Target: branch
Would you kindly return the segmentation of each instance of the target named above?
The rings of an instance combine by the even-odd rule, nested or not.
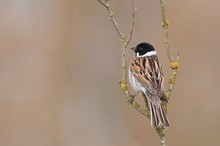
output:
[[[163,127],[159,126],[161,127],[157,127],[156,130],[160,138],[160,146],[166,146],[166,140],[167,128]]]
[[[107,10],[111,19],[111,21],[113,24],[117,32],[120,37],[120,38],[124,38],[125,36],[121,31],[119,28],[119,27],[114,16],[113,10],[112,12],[109,2],[107,1],[109,0],[105,0],[105,2],[101,1],[103,0],[98,0]]]
[[[130,42],[132,38],[133,34],[135,19],[135,10],[136,8],[135,7],[134,0],[132,0],[132,19],[131,23],[130,32],[128,38],[126,42],[126,44],[127,46]],[[125,49],[127,47],[126,45]]]
[[[178,67],[179,69],[179,56],[177,53],[176,57],[173,57],[171,54],[171,48],[169,42],[169,35],[168,31],[169,21],[166,16],[165,9],[166,5],[166,1],[164,0],[159,0],[160,2],[161,11],[161,15],[162,23],[161,23],[163,30],[163,35],[164,43],[166,51],[167,56],[170,63],[170,66],[172,70],[172,74],[169,81],[169,86],[166,92],[165,92],[163,97],[168,101],[171,96],[172,92],[173,91],[176,78]],[[166,105],[164,105],[165,107],[166,109]]]
[[[121,81],[119,82],[121,90],[123,91],[125,95],[128,100],[128,102],[132,104],[132,105],[136,110],[137,111],[143,115],[150,119],[150,112],[147,106],[147,109],[142,108],[139,103],[138,103],[134,100],[133,99],[131,94],[129,92],[127,88],[127,84],[126,84]],[[134,101],[132,103],[130,102],[132,100]]]
[[[134,0],[130,0],[132,1],[132,16],[131,25],[128,37],[122,33],[122,32],[119,27],[114,16],[114,14],[110,7],[109,0],[98,0],[107,10],[111,20],[120,38],[122,45],[122,78],[120,82],[119,82],[121,90],[123,91],[128,101],[132,101],[132,97],[130,93],[127,88],[127,80],[128,76],[127,74],[128,66],[126,53],[128,45],[130,42],[132,38],[133,34],[135,19],[135,7]],[[163,37],[167,56],[170,62],[170,66],[172,70],[172,74],[170,78],[169,85],[168,89],[166,91],[163,96],[164,99],[162,103],[162,107],[166,110],[167,110],[167,103],[173,91],[177,73],[177,70],[179,66],[179,61],[178,54],[175,58],[171,55],[170,50],[170,46],[168,36],[168,30],[169,22],[166,16],[165,11],[165,7],[166,5],[165,0],[159,0],[160,2],[161,14],[163,33]],[[167,128],[162,126],[160,126],[155,129],[157,132],[160,138],[160,146],[166,146],[166,138]],[[150,114],[148,106],[146,106],[146,109],[142,108],[138,102],[134,101],[131,104],[138,112],[150,119]]]
[[[171,71],[172,69],[172,74],[169,81],[169,86],[165,93],[164,94],[163,98],[165,98],[165,101],[162,102],[162,106],[165,111],[167,111],[167,103],[170,97],[171,97],[172,91],[173,91],[176,78],[178,67],[179,69],[179,55],[177,54],[175,58],[171,55],[171,48],[169,42],[169,35],[168,31],[169,21],[166,16],[165,9],[166,5],[166,1],[164,0],[159,0],[160,4],[161,11],[161,15],[162,23],[161,23],[163,30],[163,35],[164,43],[166,51],[167,56],[170,63]],[[166,137],[167,129],[164,127],[159,127],[157,128],[156,129],[158,134],[160,138],[160,146],[166,146]]]
[[[113,24],[120,38],[120,40],[122,44],[122,78],[120,82],[119,82],[121,90],[123,91],[129,103],[130,100],[131,102],[132,97],[130,93],[127,88],[127,79],[128,77],[127,72],[128,66],[126,52],[128,46],[132,38],[134,28],[135,20],[135,7],[134,0],[131,0],[132,4],[132,9],[131,26],[129,32],[128,38],[127,36],[122,33],[114,16],[114,14],[112,10],[108,0],[102,1],[103,0],[98,0],[107,10],[110,17],[111,21]],[[144,109],[140,104],[135,101],[134,100],[131,104],[136,110],[137,111],[143,115],[149,118],[150,118],[150,114],[149,109]]]

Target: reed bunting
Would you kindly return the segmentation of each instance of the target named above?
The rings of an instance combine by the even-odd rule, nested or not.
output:
[[[154,48],[151,44],[145,43],[140,43],[136,47],[130,48],[135,52],[135,56],[133,59],[130,64],[129,71],[129,80],[132,87],[137,93],[141,93],[145,101],[146,106],[148,106],[150,111],[151,117],[151,126],[154,128],[159,127],[157,126],[162,125],[166,127],[169,127],[169,123],[168,118],[164,110],[161,105],[162,104],[163,88],[164,77],[163,74],[162,67],[157,57],[157,54]],[[133,99],[135,96],[134,94]]]

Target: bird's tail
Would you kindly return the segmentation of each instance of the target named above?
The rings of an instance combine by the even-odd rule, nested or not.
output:
[[[153,104],[152,101],[145,99],[147,100],[146,103],[148,103],[148,106],[150,110],[151,116],[151,125],[154,129],[155,128],[161,124],[162,125],[166,127],[169,127],[169,121],[167,115],[159,102],[159,104],[155,103],[157,104]]]

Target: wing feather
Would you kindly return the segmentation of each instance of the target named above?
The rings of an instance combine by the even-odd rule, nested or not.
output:
[[[133,59],[131,64],[130,69],[137,81],[141,83],[142,86],[146,89],[153,95],[160,95],[163,90],[163,82],[164,80],[163,75],[162,68],[158,61],[158,58],[155,56],[150,56],[152,57],[138,58]]]

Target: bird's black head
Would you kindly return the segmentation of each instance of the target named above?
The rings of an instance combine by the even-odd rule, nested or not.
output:
[[[139,56],[142,56],[149,52],[155,51],[154,47],[150,44],[148,43],[146,43],[144,42],[139,44],[135,47],[131,48],[134,52],[135,50],[135,54]]]

